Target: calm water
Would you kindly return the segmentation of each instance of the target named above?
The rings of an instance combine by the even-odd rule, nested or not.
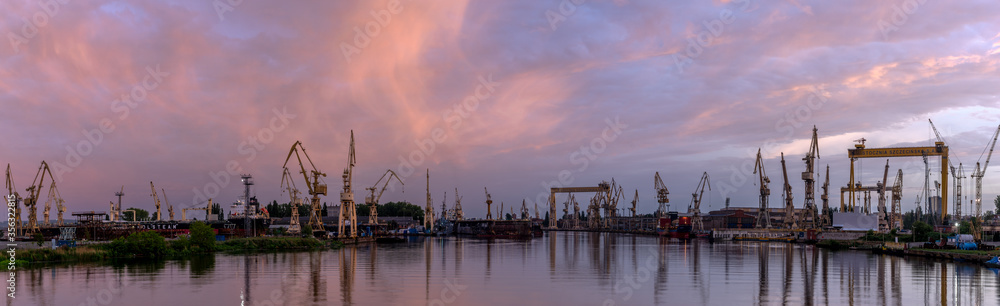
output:
[[[17,298],[6,300],[7,305],[475,305],[837,305],[999,305],[998,271],[967,264],[875,255],[853,251],[831,252],[804,245],[777,243],[720,243],[668,241],[655,237],[612,234],[558,232],[528,241],[491,241],[449,238],[415,238],[404,244],[350,247],[332,251],[245,255],[216,255],[154,264],[78,265],[21,271],[17,281]]]

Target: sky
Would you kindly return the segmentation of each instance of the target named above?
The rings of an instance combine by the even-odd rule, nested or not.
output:
[[[243,192],[239,173],[254,175],[254,193],[264,201],[288,201],[281,187],[282,167],[294,142],[300,141],[331,191],[323,202],[337,203],[353,130],[357,155],[352,184],[358,199],[390,168],[406,183],[386,191],[380,202],[405,201],[424,206],[427,170],[436,211],[444,200],[452,208],[457,187],[467,217],[485,217],[485,186],[495,201],[509,207],[544,205],[549,186],[591,186],[614,179],[625,191],[622,209],[638,190],[638,211],[647,214],[657,209],[653,178],[658,171],[671,193],[671,210],[685,210],[703,172],[710,174],[712,190],[705,192],[701,211],[721,209],[728,196],[732,206],[757,207],[758,179],[751,171],[759,147],[771,182],[770,207],[782,207],[781,153],[785,155],[795,205],[800,208],[804,197],[801,176],[813,126],[819,130],[819,174],[830,165],[830,206],[839,206],[839,187],[847,185],[850,166],[847,150],[863,137],[868,147],[927,146],[935,139],[927,119],[932,119],[968,177],[1000,124],[1000,3],[993,1],[593,1],[308,1],[291,3],[267,1],[46,1],[0,2],[0,101],[5,119],[0,120],[0,162],[10,164],[16,188],[24,195],[44,159],[50,166],[68,211],[107,210],[117,191],[124,187],[123,207],[153,208],[150,181],[175,208],[199,206],[207,199],[230,204]],[[898,169],[904,170],[902,210],[914,209],[924,182],[921,158],[890,159],[890,183]],[[858,179],[867,186],[881,180],[885,161],[873,159],[858,164]],[[983,211],[992,210],[1000,180],[994,165],[983,179]],[[940,161],[930,159],[931,180],[939,180]],[[972,182],[964,179],[965,202],[972,198]],[[296,174],[297,187],[306,189],[302,175]],[[298,173],[298,163],[293,156],[288,167]]]

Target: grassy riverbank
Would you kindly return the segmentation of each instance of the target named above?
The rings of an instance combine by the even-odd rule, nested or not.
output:
[[[109,260],[126,259],[174,260],[187,258],[193,255],[221,252],[234,253],[271,252],[280,251],[304,251],[342,248],[344,243],[333,241],[326,242],[310,237],[264,237],[231,239],[223,242],[216,242],[213,231],[202,223],[194,223],[191,227],[191,234],[168,241],[155,232],[149,231],[140,232],[105,243],[87,245],[73,248],[63,247],[56,249],[16,249],[15,264],[19,266],[42,263],[92,262]],[[0,266],[8,266],[10,256],[6,255]]]

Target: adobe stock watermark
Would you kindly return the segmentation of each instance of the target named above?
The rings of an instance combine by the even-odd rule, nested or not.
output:
[[[220,22],[225,20],[225,14],[235,10],[239,6],[245,1],[243,0],[215,0],[211,3],[218,17]]]
[[[577,12],[578,7],[586,3],[589,0],[562,0],[557,6],[556,10],[549,9],[545,11],[545,16],[549,24],[552,31],[558,30],[557,29],[558,24],[567,20],[571,16]]]
[[[711,47],[717,38],[721,36],[725,33],[727,26],[735,22],[736,18],[735,12],[728,7],[724,7],[719,13],[717,19],[701,21],[704,29],[698,32],[695,36],[686,38],[688,43],[684,50],[684,54],[674,53],[672,57],[679,73],[683,73],[685,67],[694,63],[694,60],[701,56],[707,48]],[[741,4],[739,8],[739,12],[748,12],[750,8],[750,0],[734,0],[734,4]]]
[[[404,180],[414,173],[436,150],[438,146],[448,139],[448,131],[455,131],[461,127],[465,120],[478,110],[481,104],[492,98],[494,93],[501,84],[493,79],[493,74],[485,76],[479,75],[477,84],[472,93],[465,97],[462,101],[454,103],[451,107],[445,110],[442,116],[446,126],[432,128],[428,137],[413,140],[417,147],[408,154],[398,156],[399,164],[396,171]]]
[[[893,4],[892,11],[887,21],[884,17],[878,21],[877,26],[882,36],[883,40],[889,40],[889,34],[896,31],[908,22],[910,16],[916,13],[922,5],[928,1],[926,0],[904,0],[901,5],[899,4]]]
[[[236,149],[239,155],[244,156],[243,160],[248,163],[253,161],[257,156],[257,154],[265,149],[267,145],[273,142],[276,134],[285,130],[297,115],[288,112],[287,108],[284,107],[280,110],[273,108],[272,110],[273,116],[268,120],[268,125],[259,129],[255,134],[247,136],[245,140],[238,144]],[[194,187],[192,191],[194,195],[188,208],[198,206],[211,198],[217,197],[224,188],[228,187],[234,177],[238,176],[244,171],[238,159],[231,159],[225,165],[224,169],[216,171],[209,171],[208,175],[211,180],[200,188]]]
[[[56,181],[62,181],[63,174],[70,173],[82,164],[84,159],[92,154],[103,142],[106,136],[114,132],[116,128],[114,121],[111,117],[105,117],[98,121],[96,128],[81,130],[83,137],[73,145],[65,146],[67,153],[62,161],[57,160],[50,163],[52,167]],[[150,92],[160,87],[170,73],[160,70],[160,65],[154,67],[146,66],[146,74],[141,81],[133,85],[129,93],[121,94],[120,98],[113,100],[110,109],[113,114],[117,114],[117,121],[122,122],[130,116],[130,112],[147,100]]]
[[[780,143],[791,139],[803,127],[811,127],[806,123],[813,118],[815,112],[820,111],[829,101],[829,93],[819,87],[813,87],[804,102],[793,109],[786,110],[784,116],[775,121],[774,131],[781,134],[781,138],[768,138],[759,148],[762,155],[769,156],[774,154]],[[717,189],[722,198],[742,187],[754,176],[753,172],[756,160],[756,151],[751,148],[746,153],[747,158],[739,165],[730,165],[728,169],[730,173],[728,181],[717,182]]]
[[[443,282],[445,287],[441,289],[439,297],[433,300],[428,303],[429,306],[442,306],[449,305],[455,302],[469,286],[459,284],[457,280],[445,279]]]
[[[652,277],[655,271],[659,270],[659,264],[658,260],[660,255],[655,248],[649,248],[649,253],[642,265],[637,268],[634,275],[630,274],[626,270],[622,278],[616,281],[613,288],[615,295],[619,297],[621,302],[627,302],[634,296],[634,291],[642,288]],[[602,305],[607,306],[612,306],[617,305],[617,300],[612,298],[606,298]]]
[[[112,280],[108,279],[107,287],[97,291],[95,295],[89,296],[84,299],[85,300],[77,305],[82,306],[111,305],[115,298],[123,292],[125,288],[135,283],[130,278],[122,276],[121,279],[120,284]]]
[[[371,19],[362,26],[357,26],[353,27],[354,34],[353,45],[346,42],[341,42],[339,46],[344,57],[349,64],[352,60],[352,56],[361,54],[381,32],[386,27],[392,22],[394,15],[398,15],[404,9],[399,0],[392,0],[387,3],[386,8],[377,11],[372,9],[369,13]]]
[[[34,3],[40,8],[27,19],[21,18],[22,24],[20,32],[8,31],[7,37],[15,53],[19,53],[22,45],[28,44],[30,40],[37,36],[42,28],[46,27],[51,19],[55,17],[60,11],[63,5],[67,4],[70,0],[50,0],[46,1],[38,1]]]

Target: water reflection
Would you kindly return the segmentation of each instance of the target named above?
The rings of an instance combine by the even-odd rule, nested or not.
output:
[[[772,243],[709,243],[702,241],[680,241],[656,237],[559,231],[531,241],[485,240],[428,237],[392,245],[359,245],[331,251],[202,256],[179,261],[137,263],[121,262],[110,265],[69,265],[26,270],[18,274],[19,297],[7,300],[7,305],[76,305],[99,296],[110,300],[109,304],[169,304],[324,305],[408,305],[525,304],[692,305],[747,304],[830,305],[981,305],[989,295],[992,304],[1000,302],[997,272],[969,264],[877,255],[856,251],[832,252],[807,245]],[[128,287],[112,292],[106,288]]]

